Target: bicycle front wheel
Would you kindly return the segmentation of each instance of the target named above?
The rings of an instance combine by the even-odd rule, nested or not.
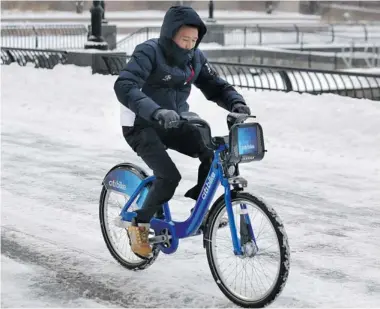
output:
[[[235,255],[230,228],[219,228],[219,223],[228,220],[226,205],[223,199],[219,199],[212,208],[208,222],[205,240],[208,262],[213,276],[217,284],[226,297],[239,306],[250,308],[258,308],[266,306],[275,300],[284,287],[288,276],[290,264],[290,252],[287,235],[281,221],[275,211],[260,200],[247,193],[236,193],[232,199],[232,210],[238,238],[240,239],[243,255]],[[245,235],[248,219],[252,228],[249,236]]]

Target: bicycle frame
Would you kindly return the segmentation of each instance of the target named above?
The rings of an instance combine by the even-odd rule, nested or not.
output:
[[[231,190],[228,178],[223,175],[223,164],[220,159],[220,153],[227,149],[227,145],[221,145],[214,153],[214,158],[209,172],[200,194],[196,202],[194,209],[189,218],[181,222],[173,221],[168,203],[163,204],[163,208],[165,216],[164,220],[153,218],[151,221],[151,228],[155,230],[156,235],[167,228],[170,232],[171,236],[171,246],[168,248],[161,245],[161,251],[168,254],[176,252],[178,245],[178,240],[182,238],[186,238],[194,235],[198,230],[217,190],[220,184],[224,187],[224,196],[234,250],[235,255],[243,255],[240,240],[238,236],[233,213],[231,199]],[[142,190],[154,180],[156,176],[150,176],[141,181],[141,182],[121,211],[120,215],[124,221],[130,221],[136,216],[136,212],[126,212]],[[242,210],[246,209],[246,205],[241,204],[241,210],[254,241],[254,237],[249,215]],[[140,195],[139,199],[143,198]]]

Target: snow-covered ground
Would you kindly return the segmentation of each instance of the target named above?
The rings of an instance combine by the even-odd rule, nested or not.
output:
[[[344,71],[353,72],[358,72],[368,74],[372,74],[376,75],[380,77],[380,67],[375,67],[377,68],[359,68],[351,69],[347,69]]]
[[[12,65],[1,65],[1,185],[1,236],[2,246],[1,307],[233,307],[213,282],[200,237],[182,240],[178,252],[170,256],[160,255],[154,265],[142,272],[127,271],[116,263],[107,250],[101,235],[98,217],[98,201],[103,176],[113,165],[127,161],[146,167],[123,140],[119,123],[119,106],[113,91],[114,76],[91,75],[91,68],[58,65],[52,71]],[[272,307],[380,307],[380,301],[380,103],[374,101],[353,99],[329,94],[318,96],[303,94],[240,90],[264,129],[267,153],[263,161],[241,165],[241,172],[249,181],[249,191],[263,198],[275,208],[285,224],[291,247],[291,269],[287,286]],[[169,151],[182,173],[183,179],[171,203],[174,219],[184,219],[193,204],[182,196],[196,180],[197,160]],[[203,116],[211,125],[214,135],[226,134],[226,111],[207,101],[195,87],[189,101],[192,110]]]
[[[45,268],[40,266],[21,263],[19,259],[12,259],[5,255],[1,255],[1,276],[2,284],[1,295],[3,300],[1,304],[2,307],[31,307],[35,308],[48,307],[56,307],[58,308],[69,307],[73,308],[78,307],[94,307],[98,308],[103,307],[107,307],[107,304],[100,301],[94,301],[85,297],[76,297],[75,293],[62,289],[57,281],[57,272]],[[23,249],[19,247],[17,249],[17,244],[2,238],[2,243],[3,251],[8,251],[11,245],[12,250]],[[18,251],[21,254],[25,254],[25,252]]]

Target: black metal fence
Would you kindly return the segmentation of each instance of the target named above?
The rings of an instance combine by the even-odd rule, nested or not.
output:
[[[380,75],[336,71],[322,70],[298,69],[290,67],[275,66],[238,64],[219,62],[210,62],[212,68],[222,77],[234,86],[251,89],[258,91],[276,91],[306,93],[314,94],[331,93],[358,98],[366,98],[374,100],[380,100]],[[102,56],[108,70],[108,74],[118,75],[130,57],[128,56]]]
[[[314,94],[331,93],[357,98],[365,98],[375,100],[380,100],[380,74],[367,74],[356,72],[350,72],[326,70],[299,69],[293,67],[239,64],[235,63],[215,62],[211,62],[210,65],[220,76],[234,86],[250,89],[257,91],[276,91],[306,93]],[[35,49],[1,48],[1,64],[9,64],[15,62],[23,66],[30,64],[37,68],[52,68],[58,64],[74,63],[73,59],[69,60],[70,52],[59,50],[41,50]],[[110,54],[104,55],[96,55],[101,61],[92,62],[93,72],[97,73],[118,75],[122,69],[126,64],[130,57],[125,55],[114,55]],[[71,58],[76,53],[71,53]],[[98,69],[94,67],[98,65]]]
[[[257,90],[283,91],[288,92],[292,91],[300,93],[309,93],[314,94],[331,93],[358,98],[364,98],[380,100],[380,75],[324,70],[296,69],[291,67],[256,65],[228,64],[224,63],[214,62],[211,65],[217,73],[233,85],[245,88],[249,88]]]
[[[377,67],[380,65],[380,48],[343,48],[339,51],[324,52],[309,50],[301,51],[286,49],[262,47],[252,47],[244,49],[234,49],[227,52],[223,49],[211,49],[203,50],[209,60],[212,61],[229,62],[247,64],[256,64],[272,66],[284,66],[297,68],[331,70],[338,70],[350,68]]]
[[[119,75],[120,71],[124,68],[131,57],[126,55],[127,56],[117,56],[112,55],[108,56],[103,56],[102,58],[104,62],[107,69],[107,74],[114,75]]]
[[[2,25],[1,30],[1,46],[4,47],[27,48],[38,48],[43,49],[47,48],[54,49],[83,49],[87,38],[88,32],[86,26],[82,24],[47,24],[45,25]]]
[[[370,42],[380,44],[380,23],[368,24],[329,24],[328,26],[314,27],[308,30],[296,24],[288,25],[284,25],[280,27],[269,27],[264,25],[248,26],[244,27],[240,26],[229,26],[227,25],[209,26],[209,30],[202,43],[215,43],[224,46],[235,46],[246,47],[252,45],[268,45],[289,44],[298,45],[300,49],[305,45],[316,43],[315,44],[345,43],[349,44],[362,42]],[[117,50],[124,51],[130,54],[135,46],[149,39],[159,37],[160,27],[146,27],[140,29],[121,40],[117,44]]]
[[[264,24],[256,24],[255,26],[221,25],[210,25],[203,43],[215,43],[224,46],[237,46],[244,47],[252,45],[297,44],[301,47],[311,43],[331,43],[376,42],[380,44],[380,23],[364,24],[357,23],[355,24],[331,24],[319,26],[309,26],[294,24],[279,25],[278,27],[268,26]],[[36,24],[34,25],[2,25],[1,30],[1,46],[6,47],[33,48],[68,49],[83,49],[84,45],[87,40],[88,30],[84,24],[50,24],[40,25]],[[121,50],[126,52],[131,53],[136,45],[148,39],[159,36],[160,27],[146,27],[138,30],[117,43],[117,50]]]
[[[6,64],[17,63],[21,66],[33,65],[36,68],[45,68],[50,69],[54,68],[58,64],[63,64],[67,63],[68,55],[67,51],[57,50],[52,50],[44,49],[46,50],[32,49],[10,48],[1,48],[1,65]]]
[[[361,1],[356,1],[352,0],[348,1],[339,1],[335,0],[328,4],[331,4],[344,5],[361,7],[362,8],[367,8],[371,9],[380,10],[380,1],[372,1],[374,0],[369,1],[359,0]]]

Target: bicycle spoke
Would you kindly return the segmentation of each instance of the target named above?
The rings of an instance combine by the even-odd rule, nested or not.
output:
[[[220,278],[232,293],[243,299],[252,299],[257,300],[263,298],[274,285],[277,279],[280,255],[279,250],[280,249],[276,233],[271,223],[266,215],[258,207],[251,203],[244,202],[247,208],[247,211],[259,250],[251,256],[235,256],[231,238],[230,229],[215,229],[212,238],[213,255],[215,260],[217,260],[216,264]],[[240,219],[241,211],[240,206],[241,202],[234,202],[232,205],[237,233],[240,238]],[[215,223],[215,227],[219,225],[220,220],[224,217],[225,213],[220,213]]]
[[[127,201],[127,197],[111,192],[106,193],[108,194],[108,198],[105,202],[105,220],[109,233],[110,240],[114,249],[123,259],[128,261],[131,263],[141,263],[141,259],[136,256],[132,251],[130,247],[129,240],[126,229],[121,227],[115,226],[114,221],[120,214],[121,209],[122,209]],[[131,206],[130,210],[133,210],[134,206]]]

